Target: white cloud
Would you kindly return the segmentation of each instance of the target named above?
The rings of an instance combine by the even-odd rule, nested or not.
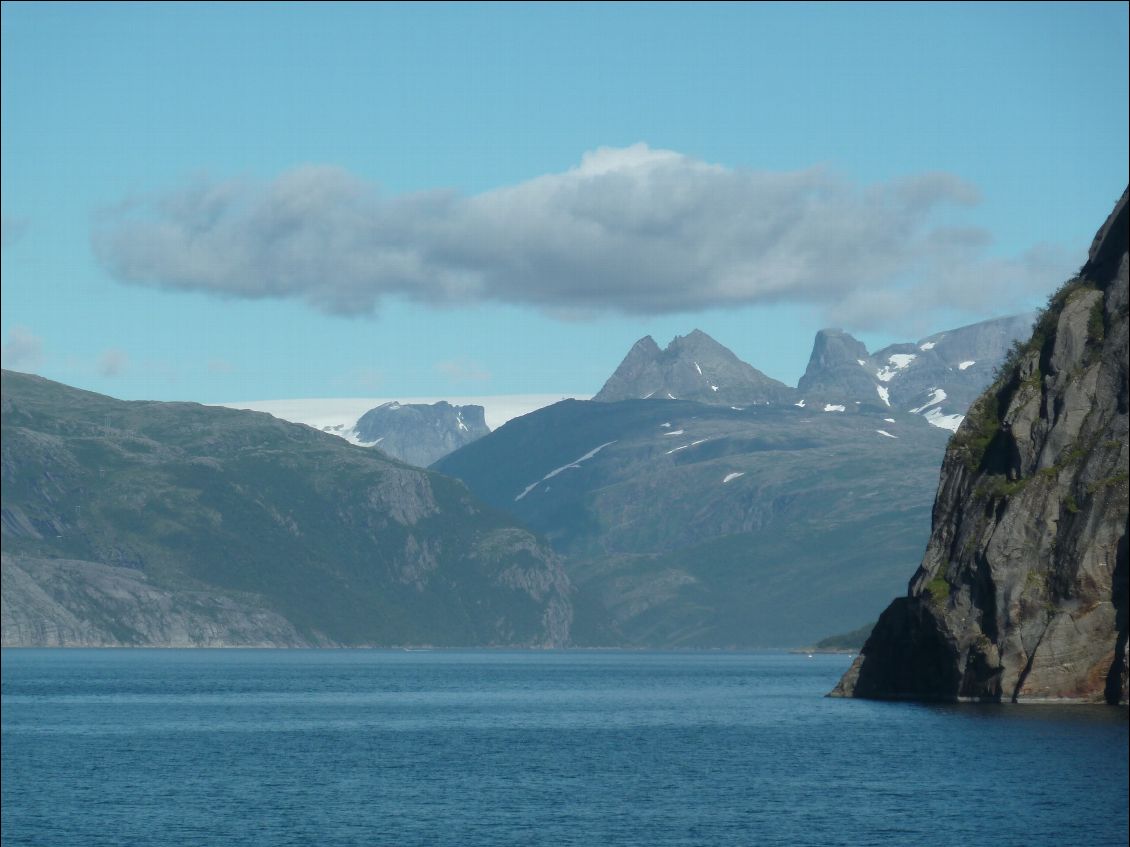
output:
[[[4,367],[20,370],[33,370],[39,367],[43,358],[43,341],[26,327],[15,325],[10,328],[7,339],[0,348],[0,359]]]
[[[459,358],[435,363],[435,370],[454,382],[482,382],[491,380],[491,374],[481,364],[466,358]]]
[[[11,216],[0,216],[0,248],[6,248],[20,239],[26,231],[27,227],[27,223],[26,219],[10,217]]]
[[[587,152],[575,168],[472,196],[441,190],[383,198],[374,186],[340,168],[305,165],[264,184],[205,181],[105,214],[92,239],[101,262],[121,281],[164,288],[202,290],[229,297],[302,299],[321,311],[343,314],[371,313],[387,295],[440,305],[490,301],[536,306],[549,314],[579,317],[603,313],[654,314],[783,301],[817,304],[847,325],[876,326],[928,301],[980,313],[1053,287],[1070,269],[1019,259],[986,258],[992,236],[983,229],[938,221],[979,200],[976,188],[948,173],[930,173],[885,183],[859,185],[822,168],[776,173],[728,168],[641,144]]]
[[[128,367],[129,361],[129,357],[124,351],[115,348],[105,350],[99,357],[97,364],[97,370],[100,375],[106,377],[114,377],[122,375]]]

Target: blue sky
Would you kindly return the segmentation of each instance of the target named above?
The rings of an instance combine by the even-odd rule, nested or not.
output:
[[[840,324],[875,347],[1037,305],[1082,262],[1091,238],[1127,183],[1127,4],[789,5],[505,4],[501,5],[4,4],[2,25],[3,365],[115,396],[212,402],[299,397],[594,393],[636,339],[650,333],[660,343],[699,327],[772,376],[795,385],[817,328]]]

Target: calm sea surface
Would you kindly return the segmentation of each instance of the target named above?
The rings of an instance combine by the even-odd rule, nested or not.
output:
[[[1117,845],[1127,845],[1128,725],[1126,708],[1023,706],[929,706],[824,699],[848,663],[847,656],[709,653],[73,650],[5,650],[2,657],[2,845],[498,845]]]

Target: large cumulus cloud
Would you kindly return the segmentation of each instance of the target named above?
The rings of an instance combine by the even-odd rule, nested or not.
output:
[[[123,282],[246,298],[299,298],[328,313],[355,314],[376,311],[383,296],[397,296],[434,304],[494,301],[539,307],[551,313],[669,313],[757,303],[808,302],[862,329],[938,303],[979,312],[1051,287],[1066,270],[1059,258],[1039,251],[1013,259],[985,258],[991,238],[982,228],[953,226],[954,211],[977,204],[976,189],[954,176],[938,172],[882,184],[858,185],[820,167],[788,173],[727,168],[639,144],[587,153],[576,168],[471,196],[446,190],[385,197],[373,185],[339,167],[307,166],[290,170],[268,183],[204,180],[161,195],[130,202],[99,220],[92,237],[96,255]]]

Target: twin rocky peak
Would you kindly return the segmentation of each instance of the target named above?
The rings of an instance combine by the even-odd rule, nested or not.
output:
[[[638,341],[593,400],[608,402],[633,399],[678,399],[721,405],[793,404],[843,412],[855,407],[889,408],[922,415],[934,425],[955,430],[968,406],[983,389],[1015,340],[1026,337],[1031,328],[1031,314],[996,319],[936,334],[914,343],[893,344],[871,355],[863,343],[838,328],[818,331],[806,372],[795,389],[765,375],[700,330],[676,338],[663,350],[649,335]]]

